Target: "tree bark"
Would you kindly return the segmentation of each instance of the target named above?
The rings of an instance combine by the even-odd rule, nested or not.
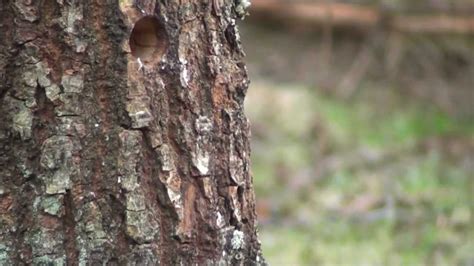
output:
[[[255,202],[249,167],[249,123],[243,112],[243,102],[249,83],[235,19],[243,15],[248,3],[243,0],[86,0],[47,0],[39,1],[17,0],[0,0],[0,265],[36,264],[43,265],[95,265],[99,263],[114,265],[195,265],[264,264],[256,231]]]

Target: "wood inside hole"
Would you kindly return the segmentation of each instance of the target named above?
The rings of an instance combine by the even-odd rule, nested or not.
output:
[[[142,18],[136,22],[132,31],[129,41],[131,52],[133,56],[140,59],[143,63],[159,61],[165,52],[168,44],[168,37],[165,28],[159,20],[152,16],[147,16]]]

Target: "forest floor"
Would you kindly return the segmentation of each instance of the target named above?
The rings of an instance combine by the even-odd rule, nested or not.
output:
[[[268,70],[276,65],[260,66],[263,60],[274,60],[290,71],[301,71],[284,58],[262,58],[267,47],[262,34],[254,35],[244,28],[244,45],[248,54],[247,60],[252,81],[246,100],[246,112],[252,123],[252,167],[260,226],[260,236],[265,257],[271,265],[474,265],[474,259],[474,162],[474,123],[469,117],[457,118],[426,101],[422,101],[393,86],[363,80],[356,93],[349,99],[342,99],[318,87],[317,83],[296,79],[282,80],[282,76]],[[298,47],[285,47],[292,54],[298,53]],[[275,46],[292,41],[281,39]]]
[[[257,197],[261,239],[265,256],[272,265],[470,265],[474,262],[473,191],[474,126],[453,119],[434,108],[391,95],[389,100],[356,100],[350,103],[320,95],[310,88],[254,82],[247,97],[246,111],[252,122],[252,168]]]

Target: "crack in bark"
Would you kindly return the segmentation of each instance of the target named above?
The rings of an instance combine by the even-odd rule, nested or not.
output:
[[[77,248],[76,241],[76,233],[74,215],[74,210],[76,210],[76,206],[74,206],[74,201],[70,190],[66,190],[66,193],[64,197],[64,202],[65,214],[63,222],[64,230],[64,245],[66,253],[66,259],[67,265],[75,265],[77,264],[79,252]]]

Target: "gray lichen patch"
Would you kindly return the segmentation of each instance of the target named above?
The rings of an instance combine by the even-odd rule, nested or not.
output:
[[[26,101],[28,107],[32,108],[36,106],[36,100],[34,96],[36,89],[37,85],[38,85],[45,89],[46,95],[49,100],[53,102],[59,98],[61,91],[58,85],[53,83],[48,76],[49,76],[51,70],[46,62],[38,61],[40,62],[35,63],[34,66],[25,71],[22,76],[22,86],[19,86],[15,94],[15,96]],[[78,82],[73,80],[72,83]]]
[[[35,230],[28,232],[26,239],[28,244],[31,248],[32,252],[34,258],[40,258],[44,256],[50,259],[55,259],[62,256],[64,253],[63,245],[64,239],[63,233],[44,228],[40,228]]]
[[[121,143],[121,154],[123,155],[124,159],[133,159],[130,165],[127,166],[131,166],[137,162],[140,152],[140,145],[142,141],[142,136],[141,132],[133,130],[123,130],[119,135]]]
[[[81,93],[83,89],[83,83],[84,83],[82,74],[77,73],[74,75],[70,75],[66,74],[62,76],[61,84],[64,88],[64,92],[69,93]]]
[[[63,0],[58,0],[56,1],[61,7],[61,17],[59,21],[61,26],[68,36],[65,40],[69,47],[73,48],[76,53],[83,53],[86,49],[88,45],[87,41],[83,36],[84,27],[80,27],[83,25],[84,11],[84,6],[83,1],[68,1],[65,6]]]
[[[102,225],[103,221],[103,215],[97,203],[92,201],[87,203],[84,207],[82,212],[78,212],[79,216],[80,217],[76,217],[76,220],[81,220],[80,225],[81,229],[85,232],[88,239],[87,248],[92,250],[99,247],[107,241],[107,235]]]
[[[74,37],[74,44],[76,48],[75,51],[78,53],[83,53],[86,49],[88,45],[88,43],[76,37],[75,39]]]
[[[72,1],[71,3],[67,3],[69,4],[60,10],[62,10],[62,14],[61,19],[62,17],[61,26],[66,29],[64,30],[68,33],[72,33],[73,34],[77,32],[77,22],[82,21],[83,19],[84,8],[83,7],[82,1]]]
[[[191,38],[190,34],[182,34],[180,37],[178,49],[179,62],[180,76],[180,82],[182,87],[185,88],[187,87],[190,80],[190,74],[188,70],[188,66],[187,55],[188,51],[190,48],[192,43],[190,39]]]
[[[48,178],[48,177],[45,178],[46,188],[46,193],[49,194],[64,194],[71,186],[70,178],[70,174],[69,170],[63,169],[59,169],[58,171],[54,172],[53,176]]]
[[[185,88],[188,86],[190,79],[190,74],[186,65],[187,65],[187,61],[185,60],[184,59],[181,63],[180,68],[181,68],[180,75],[180,79],[181,85],[184,89]]]
[[[19,109],[18,113],[14,114],[13,119],[13,129],[20,134],[22,140],[26,140],[31,138],[32,131],[33,115],[31,109],[27,108],[22,101],[19,105]]]
[[[231,245],[232,249],[237,250],[243,249],[245,244],[244,234],[242,231],[236,230],[233,233],[233,235],[231,241]]]
[[[145,196],[144,195],[140,189],[135,189],[135,190],[126,194],[126,206],[127,210],[134,211],[144,211],[146,208],[145,200]]]
[[[120,185],[125,192],[126,208],[126,232],[129,237],[140,243],[146,243],[154,240],[158,231],[159,226],[158,222],[154,219],[153,211],[147,208],[145,195],[141,188],[139,181],[139,175],[141,175],[140,166],[140,162],[142,158],[141,149],[141,144],[143,140],[142,132],[133,130],[123,130],[119,135],[121,145],[120,150],[120,154],[118,163],[120,176],[118,178]]]
[[[102,226],[102,216],[100,215],[98,216],[92,216],[91,215],[92,219],[88,220],[85,225],[85,231],[94,242],[95,246],[100,246],[106,239],[106,234]]]
[[[143,128],[149,126],[150,122],[153,121],[154,118],[150,111],[149,104],[150,99],[147,97],[142,97],[140,98],[136,98],[131,101],[130,100],[127,104],[127,111],[132,121],[132,127],[135,128]]]
[[[40,61],[35,64],[36,77],[37,81],[40,85],[46,87],[52,84],[49,78],[47,77],[51,71],[46,62]],[[30,84],[28,85],[32,85],[34,84]],[[35,82],[33,81],[32,81],[33,83]]]
[[[200,116],[195,122],[195,129],[198,134],[196,143],[194,151],[192,151],[192,161],[194,166],[198,171],[200,176],[204,176],[209,174],[210,170],[210,153],[211,155],[210,148],[210,134],[213,128],[212,121],[208,117],[204,116]]]
[[[55,108],[55,112],[57,116],[69,116],[80,115],[82,112],[81,102],[81,98],[80,94],[76,93],[61,93],[59,96],[59,100],[63,103]]]
[[[149,211],[126,211],[126,225],[127,225],[126,229],[127,235],[139,243],[145,243],[153,241],[155,238],[155,236],[158,232],[158,224],[152,217]]]
[[[119,169],[120,179],[121,188],[128,192],[133,191],[139,187],[138,180],[137,165],[141,158],[141,148],[140,144],[142,141],[142,137],[141,132],[137,131],[129,130],[124,130],[119,134],[120,142],[121,140],[120,156],[117,164]]]
[[[59,99],[59,94],[60,96],[61,91],[58,85],[54,84],[53,85],[45,87],[45,92],[46,96],[49,100],[53,102]]]
[[[250,0],[236,0],[235,10],[238,16],[242,19],[244,19],[248,14],[248,10],[251,5],[251,4]]]
[[[14,1],[14,6],[20,15],[21,14],[22,19],[27,21],[30,22],[34,22],[38,20],[39,18],[39,12],[38,5],[39,3],[35,1],[25,1],[18,0]]]
[[[63,116],[81,115],[81,96],[84,86],[84,81],[83,74],[79,73],[71,74],[67,73],[62,76],[60,87],[58,84],[54,84],[48,77],[50,70],[49,68],[45,67],[45,63],[41,62],[36,64],[35,71],[28,80],[32,83],[36,83],[44,89],[47,98],[56,105],[55,114],[60,117]]]
[[[246,258],[245,251],[247,248],[249,243],[245,236],[244,232],[238,229],[233,226],[228,226],[220,229],[220,233],[221,237],[220,240],[221,245],[225,247],[222,253],[221,260],[219,261],[219,265],[226,265],[230,264],[235,265],[248,265],[243,262],[249,258]],[[252,265],[261,265],[254,262],[248,264]]]
[[[104,221],[102,212],[99,207],[98,203],[96,201],[92,201],[86,203],[80,210],[76,212],[74,218],[77,223],[76,228],[78,235],[75,240],[79,251],[79,265],[88,265],[86,262],[90,259],[93,252],[103,252],[103,247],[109,240],[106,232],[103,226]]]
[[[173,159],[169,145],[165,144],[164,144],[157,148],[157,153],[159,154],[161,165],[162,171],[166,171],[168,172],[174,169],[173,160]]]
[[[11,265],[11,261],[9,253],[10,249],[7,247],[9,246],[2,243],[0,243],[0,265]]]
[[[73,145],[72,141],[70,137],[64,136],[54,136],[44,141],[42,149],[42,155],[40,161],[41,166],[47,169],[54,170],[58,169],[65,164],[67,164],[68,159],[72,157],[72,153]]]
[[[132,175],[128,174],[130,175],[120,176],[119,176],[118,180],[120,180],[121,187],[126,191],[132,191],[137,188],[139,187],[138,180],[138,176],[136,175]]]
[[[62,135],[73,136],[83,137],[86,136],[86,129],[82,118],[77,116],[66,116],[64,117],[58,117],[57,120],[59,122],[57,128],[58,134]]]
[[[34,265],[66,265],[66,256],[57,257],[50,255],[42,255],[44,256],[34,257],[32,261]]]
[[[206,116],[199,116],[195,123],[195,128],[199,135],[206,135],[210,133],[213,127],[212,121]]]
[[[47,66],[47,64],[40,61],[34,63],[30,65],[27,65],[21,75],[19,80],[17,80],[13,94],[15,98],[20,99],[25,101],[27,106],[33,108],[37,105],[35,96],[36,90],[38,85],[45,88],[52,85],[51,81],[48,77],[50,70]],[[36,49],[30,52],[32,53],[36,53]]]
[[[63,196],[59,195],[57,196],[46,196],[46,197],[42,199],[41,204],[43,211],[51,215],[56,216],[61,216],[61,212],[63,207]]]
[[[14,98],[9,96],[5,96],[3,102],[7,118],[10,118],[12,122],[10,127],[12,131],[19,134],[22,140],[27,140],[31,138],[32,131],[33,115],[31,109],[25,106],[25,102]]]
[[[193,164],[198,171],[200,176],[205,176],[209,174],[210,153],[209,152],[204,150],[197,144],[196,151],[192,153],[192,160]]]
[[[42,177],[45,184],[47,194],[54,194],[65,193],[71,186],[71,175],[74,169],[74,164],[72,158],[74,148],[75,149],[73,141],[70,137],[64,136],[53,136],[45,141],[42,146],[42,152],[40,160],[40,163],[43,168],[47,170],[47,173]]]
[[[22,73],[22,79],[25,85],[29,87],[36,87],[38,80],[38,74],[36,70],[35,69],[31,69],[28,71],[26,71]]]
[[[160,258],[158,254],[159,246],[152,244],[142,244],[134,247],[131,254],[126,255],[122,256],[121,261],[124,263],[119,263],[119,265],[160,265]]]

